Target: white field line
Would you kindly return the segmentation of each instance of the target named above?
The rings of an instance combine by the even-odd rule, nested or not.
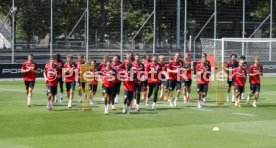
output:
[[[233,113],[231,114],[237,115],[246,116],[255,117],[257,115],[252,114],[240,113]]]
[[[198,109],[200,108],[191,108],[194,110],[201,111],[205,111],[210,112],[215,110],[211,110],[202,108]]]
[[[10,89],[0,88],[0,91],[4,91],[17,92],[21,92],[26,93],[26,91],[24,90],[20,90]],[[45,92],[33,91],[33,93],[46,94],[46,90]]]

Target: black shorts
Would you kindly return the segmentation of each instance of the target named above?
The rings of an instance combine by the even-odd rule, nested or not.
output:
[[[111,97],[113,89],[113,87],[104,87],[103,85],[103,93],[107,94],[110,98]]]
[[[208,84],[197,84],[197,92],[207,93],[208,91]]]
[[[35,83],[35,81],[24,81],[25,85],[26,90],[27,89],[32,88],[30,89],[34,89]]]
[[[234,86],[234,79],[232,78],[233,79],[227,78],[227,81],[228,87]]]
[[[250,84],[251,95],[252,94],[254,94],[256,92],[260,92],[261,87],[260,84]]]
[[[51,94],[55,96],[57,93],[57,86],[51,86],[47,85],[47,95]]]
[[[244,91],[244,86],[241,86],[235,85],[235,91],[241,93],[245,92]]]
[[[174,89],[179,90],[181,89],[181,82],[176,80],[169,80],[169,89],[173,91]]]
[[[98,91],[97,90],[97,84],[89,84],[89,90],[91,91],[92,90],[94,92]]]
[[[182,85],[186,87],[191,87],[192,81],[192,79],[181,79]]]
[[[148,85],[148,84],[147,80],[141,82],[142,87],[147,87]]]
[[[78,80],[78,87],[83,86],[81,87],[85,88],[85,82],[81,82],[79,78]]]
[[[169,80],[162,80],[161,82],[161,86],[162,84],[165,88],[166,89],[170,88],[169,87]]]
[[[124,90],[124,98],[130,100],[132,100],[133,96],[133,92],[131,91]]]
[[[76,82],[74,81],[70,82],[66,82],[66,91],[70,91],[71,89],[74,90],[75,90],[75,88]]]

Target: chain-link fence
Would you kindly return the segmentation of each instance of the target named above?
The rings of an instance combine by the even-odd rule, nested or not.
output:
[[[276,20],[275,8],[271,10],[271,0],[244,0],[245,4],[243,6],[243,0],[205,0],[187,1],[187,12],[185,9],[185,0],[172,0],[166,1],[156,0],[156,52],[183,51],[184,45],[184,24],[187,23],[187,47],[195,53],[195,57],[201,53],[201,45],[200,38],[244,37],[259,37],[270,37],[270,14],[274,14],[271,19]],[[154,0],[136,0],[130,1],[124,0],[122,10],[121,9],[121,0],[89,0],[89,51],[93,53],[93,49],[101,49],[105,50],[116,49],[120,49],[121,19],[121,10],[123,12],[123,49],[132,49],[143,50],[151,52],[153,45],[153,21]],[[51,0],[16,0],[15,3],[17,10],[15,14],[15,50],[23,50],[27,53],[35,49],[49,50],[50,46],[51,14]],[[86,43],[86,17],[85,13],[87,4],[85,0],[53,0],[53,53],[58,52],[66,53],[75,50],[85,53]],[[0,18],[3,20],[4,16],[8,13],[12,6],[11,1],[7,1],[0,4],[3,11]],[[5,50],[7,57],[0,59],[6,59],[6,62],[10,61],[11,49]],[[11,42],[11,34],[4,33],[4,37]],[[4,25],[11,26],[11,15]],[[187,20],[185,21],[184,17],[185,11],[187,15]],[[272,31],[276,37],[275,26]],[[274,0],[272,6],[276,7],[276,3]],[[12,28],[6,27],[9,31]],[[244,35],[243,32],[243,24],[244,26]],[[4,30],[1,29],[0,34]],[[178,1],[181,1],[179,6]]]

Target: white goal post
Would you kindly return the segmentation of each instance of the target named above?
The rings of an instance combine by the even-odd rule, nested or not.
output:
[[[250,64],[254,62],[254,57],[257,56],[260,58],[261,63],[273,63],[273,65],[276,65],[276,38],[225,38],[217,39],[201,38],[202,52],[206,52],[209,56],[213,56],[214,61],[216,62],[220,62],[221,64],[221,68],[223,69],[226,62],[230,60],[230,55],[232,54],[236,54],[239,58],[242,54],[246,57],[246,61]],[[266,71],[266,73],[275,73],[276,69],[276,67],[274,70],[270,71]]]

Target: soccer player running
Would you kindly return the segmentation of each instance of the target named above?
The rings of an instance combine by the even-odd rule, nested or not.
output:
[[[240,58],[240,60],[244,62],[244,65],[243,66],[246,72],[246,74],[245,83],[246,83],[248,71],[248,64],[246,60],[246,58],[243,54]],[[241,99],[244,100],[244,91],[241,95]]]
[[[106,66],[107,67],[103,68],[102,73],[102,80],[104,96],[104,100],[105,108],[104,113],[106,116],[109,112],[109,104],[110,106],[112,92],[114,88],[114,82],[116,75],[115,71],[111,68],[111,64],[110,60],[107,60],[105,64]]]
[[[249,79],[251,92],[247,98],[247,102],[248,104],[250,100],[251,99],[249,98],[254,96],[254,101],[252,105],[254,107],[256,107],[256,102],[258,101],[260,92],[261,85],[260,84],[261,80],[260,82],[260,76],[264,75],[263,74],[263,68],[259,61],[260,60],[259,57],[256,56],[254,59],[254,61],[255,63],[250,66],[249,71]]]
[[[148,91],[147,93],[148,87],[147,80],[148,76],[146,70],[148,66],[148,63],[152,62],[151,61],[151,57],[148,55],[143,57],[143,62],[142,62],[144,66],[145,72],[145,74],[143,78],[142,79],[142,87],[143,99],[146,100],[146,106],[148,106]]]
[[[183,61],[180,60],[180,54],[178,53],[176,53],[174,57],[174,60],[170,62],[167,68],[167,71],[169,75],[169,98],[170,106],[177,106],[177,101],[179,97],[181,89],[180,71],[183,65]],[[176,97],[174,101],[172,100],[173,98],[173,92],[176,88]]]
[[[52,104],[57,93],[58,77],[58,67],[55,63],[54,59],[50,58],[49,63],[45,65],[44,71],[43,75],[44,75],[45,82],[47,87],[47,93],[48,101],[47,106],[48,110],[52,110],[53,106]]]
[[[99,65],[98,65],[96,69],[99,73],[98,73],[100,77],[102,74],[102,70],[106,67],[106,63],[108,59],[109,61],[109,57],[108,56],[104,56],[103,59],[102,63]],[[104,96],[104,90],[103,92],[104,89],[102,89],[102,95]],[[102,101],[104,101],[104,97],[102,99]],[[102,83],[102,88],[103,88],[103,84]]]
[[[192,82],[192,78],[193,64],[194,66],[191,55],[190,53],[186,53],[185,60],[184,58],[183,65],[184,71],[180,71],[182,72],[181,77],[181,79],[183,87],[184,102],[182,103],[186,104],[187,100],[188,102],[190,98],[191,86]]]
[[[156,108],[156,104],[158,96],[158,94],[160,83],[160,78],[158,76],[161,69],[161,67],[157,61],[157,56],[155,53],[152,57],[152,61],[148,64],[147,70],[148,76],[148,85],[149,89],[148,98],[150,98],[153,93],[154,95],[152,107],[153,110],[157,109]]]
[[[124,75],[123,77],[124,81],[123,81],[124,97],[124,104],[123,113],[128,114],[129,114],[129,110],[131,105],[132,100],[134,91],[134,82],[132,76],[133,75],[135,75],[135,73],[131,73],[132,71],[131,72],[132,65],[133,64],[130,63],[126,64],[124,71]]]
[[[134,101],[136,105],[136,110],[139,111],[140,111],[140,107],[139,107],[141,95],[142,85],[142,81],[141,81],[143,76],[144,76],[145,72],[144,74],[145,69],[144,71],[144,66],[140,61],[140,55],[138,54],[137,53],[134,57],[134,61],[132,63],[132,68],[134,75],[133,77],[134,81],[134,100],[136,101]]]
[[[85,82],[81,82],[80,78],[81,74],[80,73],[80,69],[82,64],[85,64],[84,57],[83,55],[78,55],[78,61],[76,62],[78,74],[78,89],[79,99],[79,103],[82,103],[82,93],[85,89]]]
[[[112,110],[113,110],[117,109],[115,107],[115,102],[116,96],[118,101],[118,93],[120,89],[121,85],[121,81],[119,80],[117,76],[116,76],[114,82],[114,87],[112,91],[111,98]],[[115,55],[112,60],[113,60],[111,64],[111,68],[116,72],[116,74],[120,71],[121,64],[123,64],[118,60],[120,60],[120,56],[116,55]]]
[[[64,65],[63,69],[64,77],[66,85],[66,89],[68,101],[68,108],[72,108],[72,101],[74,97],[74,93],[76,82],[75,78],[77,66],[73,61],[73,56],[70,54],[66,56],[66,63]]]
[[[27,58],[28,58],[28,60],[22,64],[21,71],[23,74],[24,72],[24,81],[27,94],[27,107],[30,107],[31,105],[31,101],[33,94],[33,90],[35,85],[36,75],[38,71],[38,68],[36,64],[33,60],[33,55],[31,54],[29,54]]]
[[[63,86],[63,82],[62,73],[62,69],[64,65],[64,63],[61,59],[60,54],[58,54],[54,57],[55,63],[57,66],[58,71],[57,72],[58,83],[60,90],[60,102],[63,102],[63,89],[64,91]],[[57,101],[56,97],[58,96],[55,96],[55,98],[54,102],[56,103]]]
[[[225,66],[225,70],[228,76],[227,79],[227,85],[228,83],[227,92],[227,102],[229,102],[229,98],[230,90],[232,91],[232,103],[235,103],[235,95],[234,84],[234,80],[232,74],[232,70],[238,67],[239,66],[239,62],[236,61],[237,55],[235,54],[233,54],[230,56],[231,60],[227,62]]]
[[[207,54],[205,53],[202,54],[202,59],[197,62],[196,69],[197,76],[196,80],[197,84],[198,100],[198,104],[197,107],[200,108],[204,105],[205,105],[205,99],[207,95],[208,91],[208,86],[211,73],[211,67],[210,63],[207,59]]]
[[[160,93],[160,99],[166,100],[167,98],[167,91],[169,87],[168,77],[167,72],[167,66],[165,62],[165,56],[161,55],[159,57],[159,64],[161,69],[160,71],[162,80],[161,78],[160,82],[161,80]]]
[[[94,97],[96,94],[97,90],[98,80],[97,81],[98,77],[97,77],[98,75],[96,69],[96,60],[93,60],[91,63],[91,71],[92,73],[91,78],[92,80],[88,82],[89,87],[89,91],[88,96],[90,99],[90,105],[93,105],[94,103]]]
[[[233,74],[235,86],[236,94],[235,106],[238,107],[240,107],[241,94],[244,92],[245,81],[246,75],[246,70],[244,68],[244,61],[241,60],[239,63],[239,67],[238,67],[233,70]]]

